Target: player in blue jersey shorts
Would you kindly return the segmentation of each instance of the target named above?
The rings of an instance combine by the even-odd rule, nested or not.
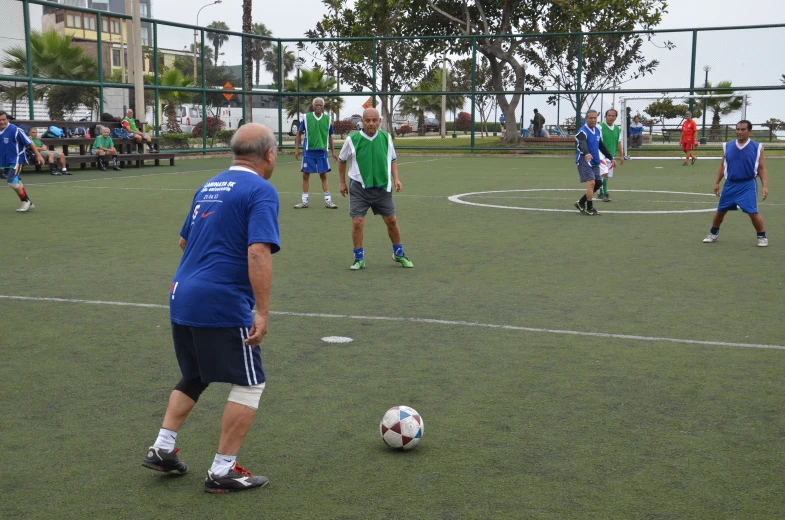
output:
[[[25,160],[24,155],[25,148],[29,147],[35,156],[37,164],[44,165],[44,160],[38,149],[29,137],[17,126],[9,122],[8,115],[5,111],[0,111],[0,168],[9,186],[16,192],[22,203],[21,207],[16,212],[27,212],[35,209],[19,176]]]
[[[750,139],[752,124],[747,120],[742,120],[736,126],[736,140],[724,143],[723,154],[713,191],[720,199],[709,234],[704,238],[703,243],[713,243],[719,239],[720,226],[727,212],[738,208],[748,214],[757,233],[757,247],[767,247],[768,243],[764,222],[758,211],[757,202],[757,177],[761,179],[762,193],[762,201],[768,197],[767,177],[762,144]],[[725,182],[720,196],[720,182],[724,176]]]
[[[613,156],[602,142],[602,132],[597,126],[598,112],[592,109],[586,112],[586,123],[576,132],[576,155],[575,160],[579,175],[579,181],[587,183],[585,194],[573,204],[581,213],[592,216],[600,215],[593,206],[593,194],[604,186],[600,170],[601,152],[610,164],[609,168],[614,168],[616,164]]]
[[[295,158],[299,161],[299,150],[301,135],[305,135],[303,147],[304,152],[301,166],[303,191],[301,202],[293,207],[297,209],[304,209],[309,207],[309,187],[310,175],[315,174],[319,175],[324,193],[325,207],[329,209],[337,209],[338,207],[331,198],[326,174],[331,171],[327,148],[328,144],[334,160],[338,160],[334,147],[334,129],[328,117],[324,115],[324,100],[318,96],[312,101],[313,112],[306,113],[300,124],[295,140]]]
[[[267,332],[272,274],[271,255],[280,249],[278,218],[279,204],[277,191],[268,181],[274,170],[277,152],[274,133],[262,125],[250,123],[238,128],[230,143],[234,157],[231,167],[202,186],[195,195],[180,234],[180,246],[184,253],[172,282],[170,292],[170,315],[175,352],[182,376],[172,392],[157,440],[148,450],[142,465],[154,470],[179,475],[187,472],[187,465],[179,459],[175,443],[178,431],[209,383],[230,383],[231,387],[222,420],[222,432],[215,457],[205,479],[204,490],[213,493],[235,492],[263,487],[268,481],[267,477],[253,475],[236,463],[237,455],[254,419],[266,381],[262,365],[260,344]]]

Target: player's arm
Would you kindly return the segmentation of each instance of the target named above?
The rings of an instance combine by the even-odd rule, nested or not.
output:
[[[578,143],[578,148],[580,153],[586,160],[590,162],[593,157],[589,152],[586,135],[582,132],[579,132],[576,136]]]
[[[348,187],[346,181],[347,162],[351,156],[352,150],[349,139],[347,138],[338,157],[339,165],[338,163],[339,177],[339,190],[343,197],[348,195]]]
[[[271,245],[267,243],[252,243],[248,248],[249,277],[256,303],[256,312],[254,316],[253,324],[248,337],[245,341],[246,344],[255,346],[261,343],[268,330],[268,318],[272,277]]]
[[[600,152],[608,159],[612,161],[614,161],[614,157],[613,156],[608,150],[601,139],[598,142]]]
[[[329,134],[329,145],[333,158],[337,161],[338,157],[335,151],[333,134]]]
[[[393,181],[395,188],[396,192],[400,192],[402,189],[402,184],[400,181],[398,173],[397,161],[393,160],[391,164],[391,170]]]
[[[623,145],[623,141],[620,139],[617,146],[617,151],[620,152],[620,164],[623,165],[625,160],[623,151],[624,151]]]
[[[758,171],[758,176],[760,177],[762,188],[762,200],[766,200],[768,195],[767,180],[767,172],[765,164],[764,155],[764,151],[761,144],[759,160]]]
[[[298,129],[298,132],[296,133],[295,140],[295,158],[299,160],[300,150],[300,145],[301,141],[302,131]]]
[[[179,239],[179,246],[183,252],[185,249],[187,244],[187,240],[185,238],[181,237]]]
[[[723,151],[717,176],[714,184],[713,191],[715,196],[719,196],[719,188],[720,182],[724,176],[725,172],[725,151],[723,146]]]

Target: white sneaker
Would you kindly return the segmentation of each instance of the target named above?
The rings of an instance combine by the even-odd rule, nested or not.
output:
[[[304,209],[309,207],[309,204],[306,202],[300,202],[293,207],[296,209]]]
[[[32,210],[36,208],[35,207],[30,201],[24,201],[23,203],[22,201],[22,206],[15,211],[19,212],[27,212]]]
[[[760,247],[767,247],[768,245],[768,241],[767,237],[758,237],[757,242],[757,246]]]
[[[330,201],[325,201],[325,205],[327,209],[337,209],[338,207],[334,202]]]
[[[713,234],[709,233],[703,240],[704,243],[710,243],[715,242],[718,240],[719,236],[718,234]]]

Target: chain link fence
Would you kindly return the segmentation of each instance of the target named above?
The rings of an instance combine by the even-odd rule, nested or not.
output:
[[[580,125],[587,110],[629,109],[631,119],[638,115],[645,130],[641,139],[628,149],[630,155],[677,152],[679,129],[688,110],[695,116],[704,149],[719,150],[722,142],[734,138],[733,127],[741,118],[753,121],[755,136],[770,148],[785,147],[785,71],[775,42],[785,41],[785,25],[611,33],[493,36],[503,47],[523,38],[516,54],[521,70],[506,67],[500,71],[501,82],[493,83],[493,68],[479,47],[487,37],[450,37],[424,36],[407,38],[283,39],[243,34],[219,27],[200,27],[142,17],[142,35],[134,35],[129,15],[37,0],[0,0],[0,14],[7,23],[0,40],[0,94],[1,108],[19,120],[94,122],[105,116],[122,117],[128,108],[136,109],[133,70],[142,68],[145,110],[134,110],[149,132],[160,138],[161,148],[189,154],[226,150],[234,130],[248,120],[267,125],[278,135],[280,147],[292,147],[298,126],[316,96],[323,97],[339,139],[361,129],[363,108],[376,105],[383,118],[383,129],[395,134],[397,149],[485,152],[545,153],[573,148],[576,122]],[[142,65],[134,64],[134,45],[142,47]],[[639,51],[633,60],[624,52],[634,45]],[[626,113],[620,113],[616,123],[628,127]],[[250,74],[252,88],[244,89],[246,73]]]

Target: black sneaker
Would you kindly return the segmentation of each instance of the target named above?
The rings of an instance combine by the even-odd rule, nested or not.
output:
[[[587,208],[585,211],[586,214],[590,216],[598,216],[601,214],[593,207],[591,208]]]
[[[119,166],[115,165],[113,167],[114,172],[115,171],[122,171],[122,170]]]
[[[205,492],[214,493],[223,493],[243,491],[263,487],[268,484],[269,480],[264,476],[255,476],[240,466],[236,462],[234,467],[228,474],[218,477],[208,470],[205,480],[204,488]]]
[[[697,158],[698,157],[692,157],[691,160],[691,165],[694,165]]]
[[[0,171],[0,179],[7,179],[7,176],[5,172]]]
[[[582,213],[586,213],[586,207],[580,204],[580,201],[576,201],[574,204],[575,207]]]
[[[603,202],[611,202],[612,200],[609,194],[604,194],[603,198]]]
[[[105,166],[101,164],[99,167],[100,171],[108,171],[106,167],[107,166]]]
[[[153,470],[178,475],[183,475],[187,473],[188,469],[187,464],[181,461],[178,455],[179,449],[175,447],[174,451],[168,453],[161,449],[151,446],[148,450],[147,454],[142,463],[143,466]]]

